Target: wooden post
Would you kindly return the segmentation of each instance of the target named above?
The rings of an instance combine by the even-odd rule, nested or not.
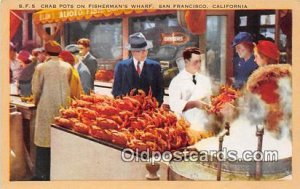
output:
[[[207,73],[206,64],[206,55],[205,57],[206,53],[206,35],[205,33],[201,35],[199,35],[199,48],[201,53],[203,53],[203,55],[201,57],[201,72],[205,73],[206,71]]]
[[[234,29],[234,22],[235,12],[233,11],[228,11],[227,18],[227,26],[226,38],[227,36],[226,43],[226,83],[230,82],[231,81],[231,77],[233,77],[233,61],[232,63],[233,55],[234,55],[233,50],[231,46],[232,41],[234,37],[235,32]]]
[[[279,48],[280,42],[280,19],[279,10],[276,10],[275,13],[275,43]]]
[[[22,26],[23,30],[22,35],[22,45],[23,47],[26,46],[26,45],[28,41],[28,15],[27,13],[23,13],[23,19]]]
[[[63,23],[61,29],[60,27],[60,32],[59,33],[61,42],[61,46],[63,47],[67,46],[65,44],[65,34],[64,25]]]
[[[122,47],[124,48],[122,48],[123,50],[123,59],[127,59],[129,55],[129,51],[125,48],[124,49],[125,45],[129,44],[128,43],[129,29],[129,19],[127,16],[123,18],[122,25],[122,30],[123,40],[122,38],[123,42]]]

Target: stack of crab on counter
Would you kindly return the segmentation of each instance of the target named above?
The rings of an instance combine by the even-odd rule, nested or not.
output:
[[[189,123],[182,118],[177,118],[176,115],[164,106],[158,107],[158,103],[152,95],[151,90],[147,96],[143,91],[139,90],[140,91],[133,91],[128,95],[116,99],[107,96],[96,94],[86,95],[82,95],[80,99],[72,100],[70,107],[60,109],[60,116],[55,118],[55,123],[60,126],[67,128],[79,133],[89,135],[95,138],[113,143],[123,147],[128,147],[135,150],[143,151],[150,150],[150,152],[157,151],[163,152],[169,150],[175,150],[195,143],[189,136],[188,133]]]

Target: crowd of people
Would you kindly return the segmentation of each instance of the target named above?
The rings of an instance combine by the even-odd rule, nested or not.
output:
[[[286,96],[287,91],[283,91],[279,89],[283,79],[285,79],[285,84],[286,89],[291,89],[291,65],[287,64],[279,64],[280,54],[279,50],[275,43],[270,40],[260,40],[254,44],[251,34],[244,32],[240,32],[234,38],[232,46],[238,55],[234,60],[234,77],[232,85],[235,89],[239,90],[243,97],[249,94],[258,96],[264,104],[267,113],[265,119],[266,128],[275,133],[280,133],[279,123],[282,121],[284,112],[283,106],[285,98],[291,98],[291,96]],[[210,100],[212,93],[212,85],[208,76],[200,72],[201,62],[200,49],[193,47],[185,49],[183,56],[185,63],[185,68],[177,76],[173,78],[169,87],[169,104],[172,111],[184,116],[194,126],[199,125],[195,129],[201,131],[206,131],[206,123],[209,123],[207,111],[210,107]],[[235,114],[231,112],[239,111],[237,107],[245,105],[237,105],[236,102],[229,102],[220,110],[221,116],[224,120],[232,120]],[[290,102],[289,99],[285,102]]]
[[[70,64],[75,69],[72,69],[72,76],[73,74],[71,85],[71,98],[79,97],[80,94],[89,94],[94,88],[94,82],[95,76],[97,69],[97,62],[96,58],[92,56],[89,52],[90,48],[90,40],[85,38],[78,40],[77,44],[70,44],[60,51],[58,57],[63,61]],[[26,50],[22,50],[18,52],[16,46],[12,43],[10,43],[10,83],[13,83],[17,85],[19,95],[26,97],[32,95],[32,78],[35,71],[37,65],[44,63],[48,61],[52,55],[45,47],[35,48],[30,52]]]
[[[90,39],[80,39],[77,44],[71,44],[62,49],[61,45],[55,41],[47,41],[42,48],[33,49],[31,53],[25,49],[18,52],[14,44],[10,42],[10,82],[17,85],[20,96],[33,96],[33,100],[37,108],[36,112],[34,142],[36,146],[36,156],[35,175],[32,180],[50,180],[50,126],[53,122],[53,118],[59,114],[60,107],[67,106],[71,98],[79,98],[81,94],[89,94],[93,90],[95,74],[97,69],[97,60],[89,53],[90,45]]]
[[[50,126],[53,122],[53,118],[59,114],[60,107],[68,105],[70,98],[79,98],[81,94],[90,94],[94,89],[94,82],[97,69],[97,60],[90,52],[90,39],[78,39],[77,44],[70,44],[63,49],[60,44],[55,41],[47,41],[43,47],[34,49],[31,53],[25,50],[21,50],[18,54],[15,45],[10,42],[10,81],[17,84],[19,89],[20,95],[25,96],[33,95],[34,102],[37,106],[34,142],[37,147],[36,156],[36,170],[34,180],[50,180]],[[163,79],[159,62],[152,60],[147,57],[148,53],[148,49],[152,48],[152,44],[145,37],[142,33],[135,33],[129,36],[129,44],[125,47],[131,52],[131,57],[116,64],[112,91],[112,95],[117,98],[127,94],[133,89],[140,89],[148,93],[150,90],[161,106],[164,95]],[[195,114],[205,121],[205,113],[196,113],[209,109],[209,100],[212,94],[212,85],[209,77],[200,72],[202,52],[196,47],[188,47],[183,52],[182,56],[185,63],[185,67],[177,76],[173,78],[169,87],[169,103],[171,110],[183,116],[192,123]],[[246,32],[241,32],[233,40],[233,46],[239,57],[234,62],[234,77],[233,86],[238,89],[244,88],[250,92],[261,95],[263,100],[267,103],[276,103],[273,98],[277,92],[277,84],[270,85],[266,84],[266,90],[253,90],[248,82],[248,78],[261,68],[279,63],[279,51],[276,45],[270,41],[262,40],[254,45],[251,35]],[[274,94],[271,98],[269,94]],[[255,82],[252,78],[251,83]]]

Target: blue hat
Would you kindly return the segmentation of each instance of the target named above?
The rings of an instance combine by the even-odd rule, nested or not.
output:
[[[78,45],[74,44],[71,44],[67,46],[66,45],[65,50],[68,51],[73,54],[78,54],[79,53],[79,49]]]
[[[247,42],[252,43],[253,41],[251,34],[247,32],[239,32],[234,38],[232,45],[232,47],[234,47],[240,43],[243,42]]]

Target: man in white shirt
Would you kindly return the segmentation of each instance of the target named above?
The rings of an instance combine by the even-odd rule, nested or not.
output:
[[[195,47],[190,47],[185,49],[183,53],[183,57],[185,62],[185,68],[175,77],[172,80],[169,87],[169,103],[171,110],[178,114],[182,115],[191,123],[191,127],[196,130],[205,130],[204,125],[207,120],[207,116],[204,110],[209,108],[208,102],[210,97],[212,93],[212,89],[210,79],[206,76],[200,73],[199,73],[201,65],[201,54],[199,49]]]

